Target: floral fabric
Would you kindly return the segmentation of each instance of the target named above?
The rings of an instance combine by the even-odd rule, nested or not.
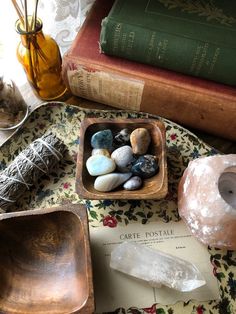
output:
[[[48,103],[38,108],[32,112],[24,127],[11,137],[0,149],[0,171],[6,167],[20,152],[35,139],[41,136],[46,132],[53,132],[67,144],[68,151],[64,159],[53,173],[44,176],[38,185],[26,193],[19,202],[18,210],[23,210],[55,206],[69,202],[85,204],[88,212],[90,228],[101,226],[105,228],[114,228],[118,225],[127,225],[132,222],[143,224],[159,220],[166,222],[179,220],[177,205],[177,189],[179,180],[189,161],[200,156],[207,156],[218,153],[214,149],[208,146],[187,130],[169,121],[150,114],[120,111],[121,110],[104,111],[83,109],[61,103]],[[87,116],[94,116],[104,118],[148,118],[160,119],[164,122],[166,129],[166,134],[168,173],[168,194],[165,199],[157,200],[104,200],[96,201],[80,199],[75,190],[76,162],[80,136],[80,122]],[[133,307],[129,309],[114,309],[114,313],[120,313],[143,314],[147,313],[166,314],[231,314],[236,313],[236,252],[209,248],[210,258],[213,268],[213,273],[217,278],[220,289],[220,300],[199,303],[193,300],[185,303],[179,302],[173,305],[149,304],[144,310]]]

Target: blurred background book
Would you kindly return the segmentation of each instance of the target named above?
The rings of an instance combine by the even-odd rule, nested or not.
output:
[[[120,58],[106,55],[101,53],[99,47],[99,40],[102,20],[109,12],[114,2],[113,0],[97,0],[94,4],[88,16],[70,48],[63,58],[63,76],[70,91],[75,95],[122,109],[126,109],[142,111],[159,115],[172,120],[186,126],[197,129],[236,141],[236,88],[226,85],[167,70]]]
[[[171,0],[142,0],[135,2],[132,0],[116,0],[107,17],[103,18],[100,39],[101,51],[108,54],[164,68],[186,74],[204,78],[231,85],[236,85],[236,63],[234,62],[236,51],[236,4],[228,1],[214,0],[199,1],[191,0],[187,1]]]

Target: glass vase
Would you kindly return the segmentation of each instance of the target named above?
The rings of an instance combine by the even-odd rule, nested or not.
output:
[[[59,48],[55,40],[48,35],[45,35],[42,30],[42,21],[38,18],[33,31],[26,32],[20,20],[16,21],[16,31],[21,35],[21,40],[17,47],[17,55],[18,61],[22,64],[28,80],[36,94],[43,100],[51,100],[59,98],[66,92],[66,88],[61,76],[61,64],[62,62]]]

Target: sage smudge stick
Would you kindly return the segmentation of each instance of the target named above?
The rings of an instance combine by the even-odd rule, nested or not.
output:
[[[0,212],[10,211],[17,201],[24,193],[24,192],[37,183],[40,178],[45,174],[49,174],[63,156],[66,150],[65,144],[58,138],[54,134],[50,133],[43,136],[37,139],[33,142],[17,156],[11,164],[4,170],[0,174]]]

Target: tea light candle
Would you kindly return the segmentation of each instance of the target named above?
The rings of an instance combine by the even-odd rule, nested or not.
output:
[[[214,247],[236,250],[236,154],[230,154],[228,155],[221,155],[206,157],[201,157],[190,162],[183,175],[180,181],[178,191],[178,206],[179,214],[189,227],[192,234],[205,244]]]

